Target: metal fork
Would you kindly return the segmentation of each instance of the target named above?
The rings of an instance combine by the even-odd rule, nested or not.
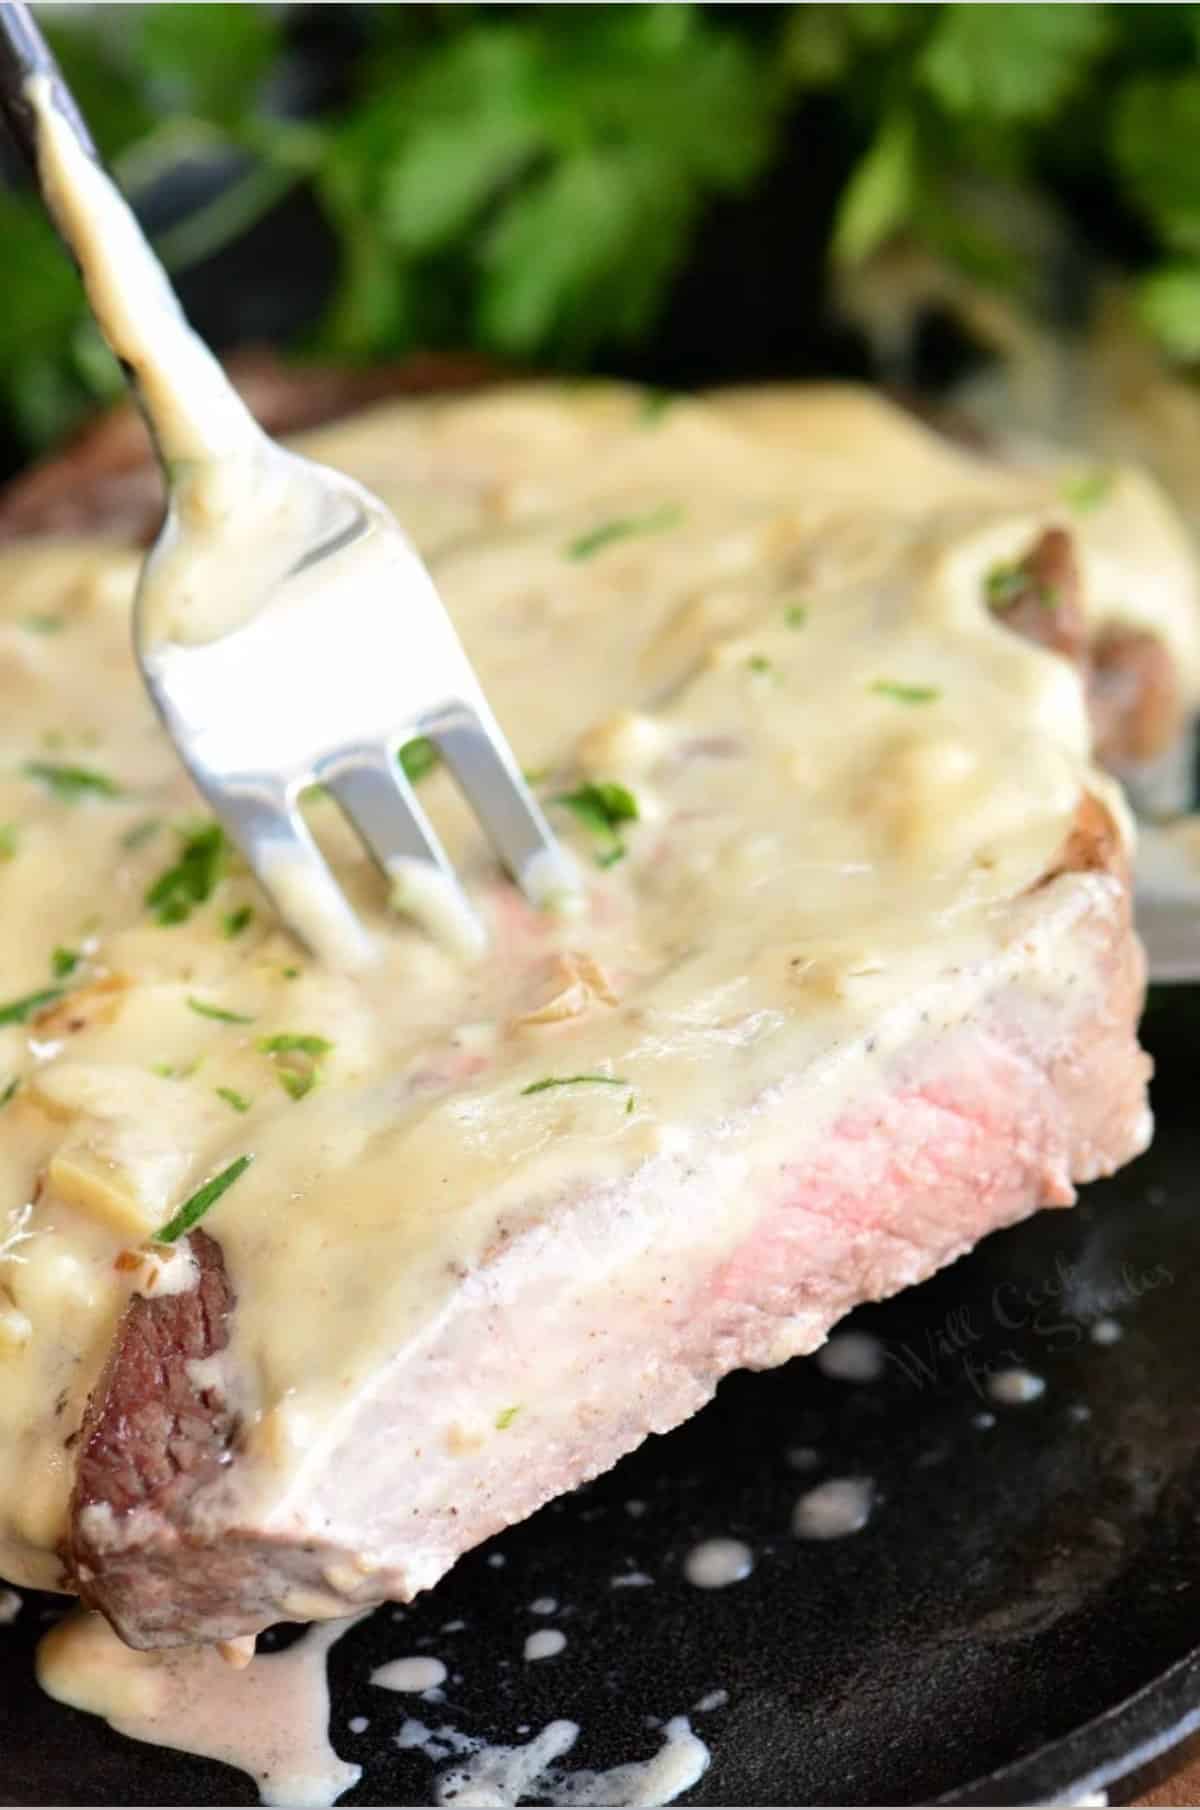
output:
[[[383,502],[347,477],[282,449],[259,430],[212,355],[187,325],[167,278],[99,158],[50,51],[25,5],[7,0],[0,7],[0,109],[36,174],[57,227],[82,269],[93,310],[146,415],[167,486],[167,519],[143,569],[134,616],[135,648],[149,693],[186,767],[290,926],[316,951],[348,964],[370,959],[371,943],[315,844],[297,805],[301,791],[315,783],[329,788],[392,883],[395,902],[469,950],[482,947],[483,930],[398,759],[402,744],[425,736],[441,755],[515,881],[539,905],[578,890],[576,866],[555,839],[523,778],[421,559]]]

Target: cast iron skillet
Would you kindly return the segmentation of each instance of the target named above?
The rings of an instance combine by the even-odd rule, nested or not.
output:
[[[1186,988],[1151,1007],[1145,1033],[1158,1062],[1158,1136],[1150,1153],[1112,1181],[1090,1187],[1074,1212],[1049,1212],[992,1239],[927,1285],[854,1317],[890,1354],[883,1380],[863,1386],[830,1380],[809,1361],[727,1380],[709,1409],[669,1437],[651,1440],[609,1475],[476,1552],[398,1620],[386,1609],[348,1634],[331,1656],[334,1745],[365,1772],[344,1803],[411,1805],[431,1802],[432,1766],[391,1739],[407,1715],[510,1743],[565,1715],[583,1728],[570,1762],[603,1767],[657,1751],[656,1723],[685,1712],[712,1750],[712,1765],[685,1802],[729,1805],[1036,1804],[1125,1779],[1195,1727],[1200,1696],[1200,1314],[1193,1281],[1200,1268],[1200,1128],[1194,1108],[1200,1001]],[[250,1781],[226,1767],[127,1742],[95,1720],[44,1700],[32,1679],[31,1647],[57,1602],[31,1596],[14,1626],[0,1630],[0,1801],[12,1804],[252,1804]],[[791,1505],[812,1479],[851,1472],[875,1479],[879,1505],[864,1532],[820,1546],[790,1536]],[[757,1555],[753,1575],[723,1591],[700,1591],[683,1580],[681,1562],[692,1542],[717,1533],[742,1537]],[[370,1667],[405,1653],[435,1653],[451,1671],[444,1704],[401,1698],[368,1685]],[[987,1369],[1019,1362],[1046,1379],[1043,1397],[1024,1406],[998,1407],[981,1394]],[[542,1624],[562,1628],[568,1646],[556,1659],[523,1661],[525,1636]],[[1095,1344],[1089,1327],[1102,1316],[1120,1322],[1119,1343]],[[816,1448],[820,1468],[800,1475],[787,1458],[798,1445]],[[528,1609],[542,1595],[562,1604],[548,1619]],[[700,1699],[724,1689],[725,1706],[696,1712]],[[613,1586],[634,1572],[654,1583]]]

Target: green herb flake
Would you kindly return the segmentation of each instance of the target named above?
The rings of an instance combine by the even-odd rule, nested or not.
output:
[[[247,929],[254,917],[254,907],[246,904],[224,915],[222,922],[223,935],[228,939],[233,939]]]
[[[522,1097],[539,1094],[554,1089],[584,1084],[618,1087],[625,1087],[629,1085],[624,1079],[607,1075],[583,1073],[564,1077],[545,1077],[529,1084],[520,1090]]]
[[[50,636],[58,634],[66,626],[65,617],[42,613],[33,613],[22,618],[22,627],[28,632],[42,636]]]
[[[318,1035],[297,1033],[277,1033],[258,1039],[257,1048],[271,1058],[281,1085],[293,1101],[301,1100],[312,1090],[319,1078],[320,1064],[335,1046],[331,1041]]]
[[[18,831],[16,825],[6,824],[0,824],[0,861],[7,861],[13,859],[17,852],[19,841]]]
[[[121,796],[122,788],[108,776],[100,772],[78,765],[37,760],[25,762],[23,770],[27,776],[42,783],[62,802],[74,803],[89,795],[113,798]]]
[[[301,968],[294,966],[285,966],[281,971],[282,977],[289,980],[293,980],[299,978],[301,974]]]
[[[683,518],[683,510],[676,504],[667,504],[641,515],[615,518],[600,524],[569,542],[565,550],[567,558],[576,561],[586,560],[615,543],[645,534],[665,531],[679,525]]]
[[[514,1404],[503,1409],[497,1416],[494,1424],[497,1430],[504,1431],[509,1428],[520,1413],[524,1404]]]
[[[0,1025],[25,1022],[43,1008],[56,1002],[63,996],[64,989],[60,987],[50,987],[0,1005]]]
[[[397,758],[405,776],[411,784],[417,784],[440,764],[440,756],[433,742],[424,736],[411,739],[400,747]]]
[[[186,1003],[191,1011],[203,1017],[225,1023],[240,1025],[247,1025],[254,1022],[253,1016],[243,1014],[210,1004],[189,995]]]
[[[253,1102],[231,1087],[219,1086],[214,1090],[217,1095],[239,1113],[246,1113],[250,1108]]]
[[[298,1052],[320,1060],[335,1047],[331,1041],[320,1036],[308,1034],[279,1033],[259,1039],[257,1048],[261,1051],[270,1055]]]
[[[1005,612],[1027,597],[1046,610],[1055,610],[1062,601],[1058,588],[1035,578],[1026,567],[1019,564],[1001,564],[992,568],[985,576],[985,595],[990,608],[998,612]]]
[[[162,826],[162,819],[145,819],[129,828],[121,837],[121,847],[132,852],[146,845],[158,833]]]
[[[173,1243],[190,1230],[211,1208],[248,1168],[253,1160],[252,1154],[245,1154],[236,1159],[199,1189],[181,1206],[177,1212],[154,1236],[154,1242]]]
[[[758,653],[749,657],[747,661],[747,668],[756,675],[763,676],[770,675],[773,671],[772,662],[765,656]]]
[[[647,387],[643,391],[639,401],[638,412],[638,422],[641,427],[650,427],[658,425],[677,399],[676,394],[669,390],[655,387]]]
[[[934,701],[941,696],[941,689],[935,686],[907,684],[895,681],[881,679],[873,682],[869,689],[874,693],[908,705],[919,705]]]
[[[571,792],[556,795],[550,802],[571,810],[578,820],[600,842],[595,857],[598,866],[606,869],[625,857],[626,849],[618,829],[620,824],[639,820],[639,811],[636,799],[627,788],[615,781],[588,782]]]
[[[82,959],[81,952],[60,946],[53,950],[51,961],[52,971],[57,978],[65,978],[72,974]]]
[[[281,1065],[276,1069],[280,1083],[293,1101],[298,1101],[306,1097],[316,1084],[317,1073],[315,1068],[301,1069]]]
[[[789,629],[798,630],[807,624],[809,611],[806,606],[801,604],[791,604],[784,610],[784,622]]]
[[[196,906],[205,902],[211,897],[225,870],[227,859],[227,842],[221,826],[214,822],[183,833],[183,844],[178,861],[159,876],[146,891],[143,902],[153,911],[160,925],[172,925],[185,921]]]
[[[1075,513],[1086,514],[1106,501],[1113,487],[1114,474],[1105,468],[1070,476],[1061,481],[1060,492],[1063,500]]]
[[[13,1077],[0,1093],[0,1110],[8,1105],[19,1089],[20,1081],[19,1077]]]

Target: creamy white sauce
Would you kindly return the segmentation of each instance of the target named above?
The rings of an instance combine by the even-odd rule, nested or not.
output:
[[[175,1648],[153,1654],[126,1648],[100,1616],[75,1610],[41,1639],[37,1656],[38,1680],[44,1690],[61,1702],[103,1717],[116,1731],[132,1739],[227,1762],[253,1777],[264,1805],[330,1807],[361,1777],[361,1767],[340,1759],[329,1742],[328,1652],[354,1621],[317,1625],[281,1653],[259,1653],[244,1670],[227,1665],[214,1648]]]
[[[603,1771],[569,1770],[558,1764],[579,1739],[579,1725],[565,1719],[552,1722],[530,1741],[512,1746],[490,1745],[445,1726],[434,1730],[413,1719],[405,1723],[396,1739],[401,1749],[418,1749],[436,1764],[458,1755],[437,1777],[436,1803],[457,1806],[459,1810],[504,1810],[530,1800],[557,1806],[658,1806],[670,1804],[702,1777],[710,1762],[709,1748],[693,1733],[686,1717],[675,1717],[664,1726],[660,1751],[649,1759],[629,1762]]]
[[[720,1589],[748,1578],[754,1566],[754,1557],[750,1547],[740,1540],[729,1538],[713,1538],[700,1543],[691,1549],[685,1557],[683,1571],[688,1582],[701,1589]]]
[[[723,1688],[717,1688],[708,1692],[694,1705],[695,1713],[709,1713],[726,1706],[729,1700],[729,1692]]]
[[[558,1656],[567,1646],[567,1636],[559,1629],[546,1628],[537,1630],[529,1635],[524,1642],[523,1653],[525,1661],[536,1661]]]
[[[862,1530],[870,1519],[874,1501],[874,1484],[868,1477],[840,1477],[827,1480],[799,1498],[794,1507],[791,1526],[796,1538],[821,1541],[842,1538]]]
[[[996,1372],[988,1377],[986,1385],[989,1396],[998,1403],[1005,1405],[1020,1405],[1034,1401],[1044,1394],[1046,1386],[1044,1378],[1022,1367],[1011,1367]]]
[[[837,1380],[853,1383],[869,1383],[881,1379],[885,1369],[885,1359],[882,1344],[874,1335],[853,1331],[833,1334],[815,1355],[815,1362],[824,1375]]]
[[[1108,1346],[1119,1342],[1124,1336],[1124,1329],[1120,1322],[1114,1318],[1105,1316],[1095,1321],[1090,1328],[1090,1336],[1093,1343],[1102,1346]]]
[[[530,1613],[544,1616],[554,1614],[558,1608],[557,1599],[551,1596],[543,1596],[536,1599],[529,1604]]]
[[[642,1588],[652,1586],[654,1582],[653,1578],[644,1572],[636,1570],[631,1572],[617,1575],[610,1579],[610,1588]]]
[[[370,1726],[369,1718],[361,1715],[355,1715],[348,1720],[347,1727],[349,1732],[357,1735],[366,1732]]]
[[[447,1669],[444,1663],[435,1657],[415,1655],[399,1658],[374,1669],[369,1676],[371,1684],[395,1692],[419,1694],[436,1688],[446,1681]]]

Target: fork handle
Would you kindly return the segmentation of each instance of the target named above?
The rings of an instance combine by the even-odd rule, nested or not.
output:
[[[32,76],[47,76],[52,84],[57,109],[67,118],[84,149],[98,162],[99,154],[51,50],[24,0],[0,0],[0,111],[15,144],[36,180],[38,164],[36,119],[25,92],[25,84]]]

